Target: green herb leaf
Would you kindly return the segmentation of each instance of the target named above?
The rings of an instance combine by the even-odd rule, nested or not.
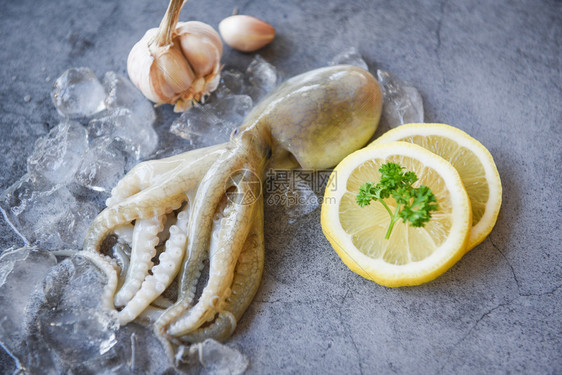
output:
[[[362,207],[364,207],[370,204],[371,200],[374,199],[373,195],[370,191],[374,188],[372,183],[364,183],[360,188],[360,192],[356,197],[356,202]]]
[[[396,163],[389,162],[382,165],[379,171],[381,174],[380,182],[376,184],[369,182],[365,183],[360,187],[359,192],[356,197],[357,204],[362,207],[369,205],[371,201],[379,201],[389,213],[391,220],[385,236],[386,240],[389,238],[393,227],[396,221],[402,219],[404,223],[409,222],[415,227],[423,227],[431,218],[431,212],[437,210],[436,198],[429,187],[422,185],[416,189],[412,186],[418,179],[415,173],[411,171],[403,172],[403,167]],[[391,197],[395,200],[396,208],[393,213],[384,200]]]

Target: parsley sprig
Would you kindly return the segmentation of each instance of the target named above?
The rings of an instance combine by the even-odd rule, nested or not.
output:
[[[373,201],[379,201],[389,213],[391,220],[384,239],[389,239],[391,233],[394,225],[398,220],[402,219],[405,224],[407,220],[415,227],[423,227],[431,218],[431,211],[436,211],[439,206],[435,203],[436,199],[430,188],[424,185],[416,188],[412,186],[418,179],[415,173],[410,171],[404,172],[403,167],[396,163],[388,162],[379,169],[381,176],[380,182],[376,184],[368,182],[363,184],[360,188],[359,193],[356,197],[356,201],[359,206],[364,207],[368,205]],[[392,196],[396,203],[396,208],[394,212],[392,211],[384,200]]]

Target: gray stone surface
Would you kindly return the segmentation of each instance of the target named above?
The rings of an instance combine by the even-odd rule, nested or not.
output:
[[[382,287],[348,271],[322,235],[318,210],[290,225],[280,207],[269,207],[266,212],[266,266],[261,288],[232,339],[252,361],[248,373],[405,373],[562,373],[562,339],[561,164],[562,122],[561,109],[562,3],[558,1],[346,1],[247,1],[189,0],[181,19],[198,19],[215,26],[237,6],[240,13],[259,16],[277,27],[276,41],[259,53],[280,68],[286,77],[327,64],[333,56],[350,46],[356,46],[371,68],[385,69],[416,86],[423,96],[427,122],[442,122],[457,126],[481,141],[494,156],[504,187],[503,203],[496,227],[489,237],[443,276],[421,287],[394,289]],[[53,80],[69,67],[88,66],[100,77],[109,70],[125,73],[127,52],[146,30],[157,25],[167,4],[164,0],[91,1],[42,1],[22,0],[0,2],[0,83],[0,190],[7,188],[25,172],[25,162],[36,138],[47,133],[60,120],[49,95]],[[226,49],[223,61],[227,66],[245,68],[252,56]],[[0,219],[0,249],[22,245],[17,236]],[[167,106],[158,108],[158,125],[168,127],[175,116]],[[11,368],[7,355],[1,353],[3,373]]]

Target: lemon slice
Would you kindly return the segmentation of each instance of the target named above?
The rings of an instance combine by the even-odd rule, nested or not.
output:
[[[404,141],[417,144],[442,157],[451,163],[458,171],[470,199],[473,216],[472,220],[473,224],[466,251],[470,250],[483,241],[488,235],[495,225],[502,201],[502,189],[500,177],[491,154],[482,144],[461,130],[445,124],[405,124],[389,131],[367,147],[382,143],[397,141]]]
[[[471,209],[469,199],[458,173],[449,162],[419,146],[404,142],[392,142],[369,147],[350,154],[333,171],[328,184],[322,206],[321,221],[323,232],[345,264],[353,271],[366,278],[386,286],[396,286],[417,285],[431,280],[443,273],[461,258],[464,253],[471,226]],[[438,210],[432,213],[432,219],[419,229],[399,220],[395,225],[389,239],[384,238],[391,217],[380,202],[374,201],[363,209],[354,201],[361,185],[366,182],[377,183],[380,179],[379,167],[388,162],[398,163],[408,171],[414,171],[419,180],[413,186],[427,185],[437,198]],[[395,200],[391,198],[384,200],[391,210],[395,210]]]

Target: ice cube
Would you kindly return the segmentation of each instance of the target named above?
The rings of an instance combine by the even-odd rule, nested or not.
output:
[[[309,214],[319,208],[320,204],[320,200],[315,191],[318,188],[314,186],[318,181],[318,172],[306,170],[268,170],[266,177],[265,191],[267,194],[266,199],[266,203],[270,205],[278,205],[283,206],[289,224],[293,224],[301,217]]]
[[[232,123],[223,120],[218,117],[209,109],[207,104],[202,106],[192,107],[173,122],[170,128],[170,132],[182,138],[186,139],[193,148],[198,148],[210,146],[228,141],[232,132],[237,126]]]
[[[28,203],[32,202],[38,194],[42,194],[47,191],[53,189],[53,185],[50,181],[46,180],[39,176],[27,173],[12,185],[5,190],[0,196],[0,205],[8,215],[20,215],[24,210],[28,209]]]
[[[260,56],[256,55],[248,67],[245,73],[248,84],[244,93],[252,97],[252,99],[256,102],[263,97],[269,92],[276,87],[279,77],[277,69],[273,65],[269,63]]]
[[[158,136],[151,123],[149,123],[139,120],[129,109],[117,107],[119,108],[109,109],[106,114],[102,117],[91,120],[87,128],[91,140],[100,137],[106,137],[112,139],[119,139],[126,142],[130,145],[134,157],[137,159],[145,158],[152,154],[156,148],[158,143]]]
[[[100,191],[109,192],[123,176],[128,168],[128,164],[127,145],[123,145],[124,142],[105,137],[101,137],[94,140],[88,151],[84,155],[75,177],[76,181],[81,185],[96,191]]]
[[[185,112],[171,124],[170,132],[189,141],[190,145],[195,148],[205,147],[229,141],[231,134],[237,127],[241,125],[247,113],[251,110],[253,103],[252,98],[247,95],[237,95],[229,94],[221,98],[214,100],[203,105],[194,107]]]
[[[315,211],[319,208],[319,199],[310,186],[304,183],[285,192],[285,209],[288,219],[288,224],[294,224],[299,218],[307,215]]]
[[[54,184],[65,184],[71,181],[80,163],[81,158],[88,146],[87,135],[86,129],[81,125],[76,122],[67,120],[62,122],[55,127],[45,136],[38,139],[35,143],[33,152],[27,161],[27,168],[29,173],[40,175],[46,178]]]
[[[338,65],[342,64],[353,65],[359,67],[363,69],[368,70],[368,66],[360,54],[355,47],[351,47],[335,56],[330,62],[329,65]]]
[[[217,117],[222,120],[223,123],[228,123],[229,130],[241,125],[246,115],[251,109],[253,105],[253,102],[251,97],[247,95],[229,95],[210,104],[207,108],[207,112],[212,112]]]
[[[52,100],[57,110],[61,116],[72,118],[88,117],[104,109],[105,90],[91,69],[87,68],[72,68],[67,70],[55,81],[51,95]]]
[[[152,103],[144,97],[140,91],[126,78],[114,72],[110,71],[104,75],[103,83],[107,96],[105,99],[105,105],[107,109],[125,108],[131,111],[139,121],[147,125],[152,124],[156,117]]]
[[[0,203],[5,211],[9,221],[30,244],[37,245],[46,250],[56,250],[68,248],[76,249],[81,248],[82,242],[91,221],[97,214],[99,210],[93,203],[86,202],[82,203],[77,200],[65,186],[54,186],[45,184],[28,174],[5,191],[1,196]]]
[[[219,99],[229,95],[239,95],[244,93],[245,87],[244,80],[244,76],[242,72],[231,69],[221,71],[221,76],[219,85],[215,92],[216,97]]]
[[[44,371],[57,368],[57,373],[80,374],[152,374],[177,373],[165,354],[162,346],[150,327],[145,327],[132,323],[119,328],[114,313],[105,311],[101,308],[100,303],[106,276],[87,260],[78,255],[65,260],[50,271],[45,278],[40,293],[33,295],[26,321],[26,327],[31,344],[25,346],[20,352],[26,358],[40,354],[42,364],[50,360],[44,356],[52,356],[50,366],[45,366]],[[37,370],[38,366],[26,365]]]
[[[249,65],[245,74],[234,70],[229,70],[221,72],[221,81],[215,95],[208,102],[203,105],[191,108],[174,121],[170,129],[172,133],[189,141],[191,147],[204,147],[228,141],[233,130],[241,125],[245,117],[251,109],[255,101],[261,98],[276,86],[278,79],[278,74],[276,68],[261,57],[257,55]]]
[[[18,347],[25,338],[23,319],[30,295],[40,286],[43,279],[47,273],[56,263],[56,257],[50,253],[32,248],[22,248],[4,252],[0,258],[0,306],[2,306],[2,311],[0,319],[0,342],[13,352],[17,351]]]
[[[383,94],[383,109],[382,120],[386,126],[391,128],[408,123],[422,123],[424,120],[424,113],[422,97],[416,88],[406,83],[401,81],[388,72],[377,69],[377,75]]]
[[[101,308],[100,301],[106,277],[90,262],[79,255],[65,260],[52,269],[47,275],[43,284],[42,293],[34,296],[29,308],[28,331],[37,335],[46,346],[57,358],[65,369],[102,355],[110,350],[116,344],[116,333],[118,326],[115,315]]]
[[[213,339],[206,339],[203,343],[195,344],[190,348],[190,355],[197,355],[203,367],[202,373],[211,375],[236,375],[244,373],[249,364],[248,358],[236,349],[221,343]]]
[[[174,370],[173,365],[168,359],[161,344],[153,333],[151,327],[145,327],[132,323],[120,328],[115,334],[115,343],[111,348],[101,355],[93,357],[82,363],[72,367],[73,373],[78,374],[97,374],[101,373],[108,374],[161,374],[196,373],[192,371],[186,372]]]

